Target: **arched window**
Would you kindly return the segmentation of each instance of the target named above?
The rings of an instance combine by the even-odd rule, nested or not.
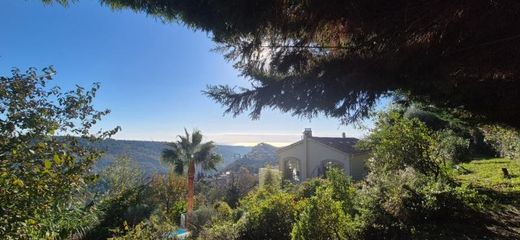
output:
[[[340,169],[344,171],[345,169],[344,164],[341,162],[337,160],[328,159],[322,161],[322,174],[325,176],[328,169],[332,168],[336,168]]]
[[[300,182],[301,180],[301,163],[299,159],[290,157],[284,160],[284,169],[283,176],[284,174],[284,179],[294,182]]]

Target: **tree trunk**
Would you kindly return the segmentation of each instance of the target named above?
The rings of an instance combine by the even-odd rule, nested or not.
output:
[[[188,171],[188,187],[187,206],[187,226],[190,226],[192,222],[193,205],[194,193],[194,184],[195,170],[195,166],[194,161],[190,161]]]

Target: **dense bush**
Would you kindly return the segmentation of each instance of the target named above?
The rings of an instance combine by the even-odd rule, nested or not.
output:
[[[315,195],[318,188],[327,184],[328,184],[327,180],[320,178],[312,178],[300,184],[295,186],[290,186],[293,188],[296,195],[299,199],[309,198],[314,195]]]
[[[167,232],[175,230],[175,226],[179,224],[181,213],[185,212],[185,206],[186,178],[177,175],[172,171],[166,175],[153,175],[150,182],[145,183],[143,179],[143,173],[128,157],[117,158],[112,164],[99,173],[100,183],[95,186],[95,190],[102,190],[100,200],[93,203],[98,211],[97,222],[92,224],[88,230],[83,235],[83,239],[105,239],[109,237],[116,237],[116,239],[152,239],[160,237]]]
[[[408,108],[407,108],[403,115],[405,118],[409,118],[410,119],[415,118],[421,121],[422,122],[431,129],[435,130],[439,130],[445,128],[449,123],[443,119],[435,113],[431,111],[423,110],[424,107],[418,106],[412,106]]]
[[[117,156],[110,165],[109,165],[99,173],[99,180],[95,186],[95,190],[107,195],[115,196],[131,189],[145,184],[144,173],[138,164],[135,160],[127,156]]]
[[[422,173],[430,175],[438,175],[440,171],[438,164],[431,156],[431,146],[433,141],[432,132],[420,121],[415,118],[405,118],[397,111],[381,112],[376,122],[375,127],[368,136],[359,143],[360,148],[370,151],[370,155],[371,159],[368,164],[370,171],[384,173],[404,169],[408,167],[412,167]]]
[[[153,214],[146,220],[141,222],[133,227],[129,226],[126,222],[119,228],[114,231],[114,234],[118,236],[112,238],[110,239],[117,240],[132,240],[155,239],[166,239],[169,233],[174,231],[178,228],[170,222],[169,217],[165,216],[165,212],[159,211]]]
[[[454,131],[449,129],[446,129],[441,131],[436,132],[434,136],[434,140],[432,144],[433,152],[433,157],[446,165],[449,163],[458,163],[463,162],[469,160],[470,156],[470,140],[457,135]]]
[[[83,233],[84,237],[90,239],[103,239],[112,235],[112,230],[122,226],[124,224],[131,226],[135,226],[150,215],[154,208],[151,203],[151,190],[144,180],[144,174],[142,170],[134,160],[125,156],[117,156],[110,165],[98,173],[98,181],[93,184],[89,189],[97,196],[91,200],[91,205],[97,209],[97,222],[91,224],[88,230]]]
[[[225,202],[222,201],[220,202],[215,203],[214,207],[217,219],[229,219],[232,215],[233,211],[229,205]]]
[[[247,240],[248,239],[286,239],[290,238],[290,234],[297,214],[299,210],[300,206],[293,195],[281,191],[271,192],[264,189],[260,189],[241,200],[240,205],[246,214],[244,223],[239,233],[239,239]]]
[[[412,168],[401,170],[385,174],[370,174],[359,193],[360,208],[364,209],[361,217],[362,229],[360,236],[371,239],[422,239],[419,235],[440,234],[438,225],[445,223],[446,219],[464,221],[465,213],[473,209],[481,207],[484,200],[473,190],[466,187],[460,187],[447,179],[428,176],[421,173]]]
[[[469,140],[448,129],[434,131],[428,128],[416,118],[405,118],[397,111],[390,111],[379,115],[374,128],[366,139],[361,141],[360,146],[371,151],[371,158],[369,162],[370,173],[362,183],[362,189],[356,192],[354,201],[357,205],[354,210],[360,225],[359,237],[367,239],[407,239],[422,238],[430,233],[437,234],[443,230],[437,227],[447,219],[456,220],[463,216],[465,212],[482,206],[482,200],[478,195],[476,191],[466,187],[460,187],[451,179],[447,168],[442,168],[441,163],[463,161],[469,154]]]
[[[330,187],[319,187],[315,195],[304,201],[304,209],[299,215],[293,228],[291,234],[292,240],[339,240],[352,238],[355,233],[356,224],[343,210],[343,206],[342,201],[338,201],[334,199],[334,190]]]
[[[240,201],[240,206],[229,214],[216,214],[216,217],[199,232],[199,239],[229,240],[234,239],[238,240],[257,239],[289,239],[292,228],[299,210],[300,206],[294,195],[278,190],[261,188],[252,192],[246,197]],[[227,212],[227,207],[222,206],[222,202],[215,206],[217,211],[222,211]]]
[[[182,213],[186,212],[186,205],[187,183],[186,179],[184,176],[176,174],[173,170],[170,170],[167,175],[161,174],[156,174],[152,176],[150,184],[150,189],[151,193],[150,195],[152,203],[155,206],[162,209],[172,222],[180,225],[180,217]]]
[[[520,159],[520,132],[515,129],[497,125],[486,125],[481,127],[484,134],[485,141],[492,145],[496,152],[502,157],[506,157],[510,159]]]
[[[326,179],[313,179],[291,189],[294,195],[284,192],[284,190],[270,191],[263,189],[257,190],[241,201],[240,208],[233,210],[230,217],[215,217],[201,232],[198,239],[286,239],[290,237],[294,239],[421,239],[442,234],[449,237],[449,231],[443,229],[446,220],[462,222],[467,221],[468,212],[481,208],[485,200],[473,189],[455,184],[446,174],[434,176],[424,174],[411,167],[388,172],[373,172],[362,182],[358,184],[360,189],[354,187],[349,178],[340,170],[330,169]]]
[[[343,170],[334,167],[327,170],[327,176],[328,184],[333,192],[333,196],[334,200],[341,202],[342,206],[342,210],[347,214],[353,216],[357,214],[356,203],[356,189],[354,188],[350,177],[345,175]]]
[[[215,208],[204,206],[197,208],[193,213],[192,220],[192,226],[189,226],[191,229],[198,233],[202,228],[205,224],[209,223],[216,214]]]
[[[239,233],[243,225],[243,221],[236,223],[232,221],[220,221],[205,227],[200,233],[197,239],[204,240],[239,240]]]
[[[153,210],[153,206],[150,205],[148,201],[148,187],[145,185],[141,186],[138,186],[116,195],[108,196],[99,203],[98,206],[100,213],[98,217],[99,221],[86,235],[86,239],[105,239],[113,235],[112,230],[121,227],[125,223],[131,226],[133,226],[148,218]]]

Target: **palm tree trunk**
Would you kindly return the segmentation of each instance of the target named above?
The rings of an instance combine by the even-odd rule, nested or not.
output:
[[[190,226],[192,222],[193,205],[194,193],[194,186],[195,168],[195,164],[193,160],[189,162],[188,175],[188,187],[187,206],[187,226]]]

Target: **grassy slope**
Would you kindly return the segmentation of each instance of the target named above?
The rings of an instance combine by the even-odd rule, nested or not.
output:
[[[520,160],[514,161],[502,158],[494,158],[492,159],[483,159],[461,164],[463,169],[460,174],[456,175],[456,178],[459,182],[468,184],[478,189],[483,194],[487,195],[490,200],[483,214],[483,218],[478,217],[475,221],[489,230],[482,232],[493,233],[492,237],[486,237],[487,234],[482,235],[482,239],[520,239]],[[507,168],[510,175],[509,179],[504,177],[502,168]]]
[[[457,176],[458,180],[472,185],[479,188],[491,189],[495,191],[503,193],[520,192],[520,160],[513,161],[502,158],[495,158],[493,159],[477,160],[467,163],[461,164],[461,166],[470,172],[466,174],[461,174]],[[501,169],[506,167],[511,177],[510,179],[504,177]]]

